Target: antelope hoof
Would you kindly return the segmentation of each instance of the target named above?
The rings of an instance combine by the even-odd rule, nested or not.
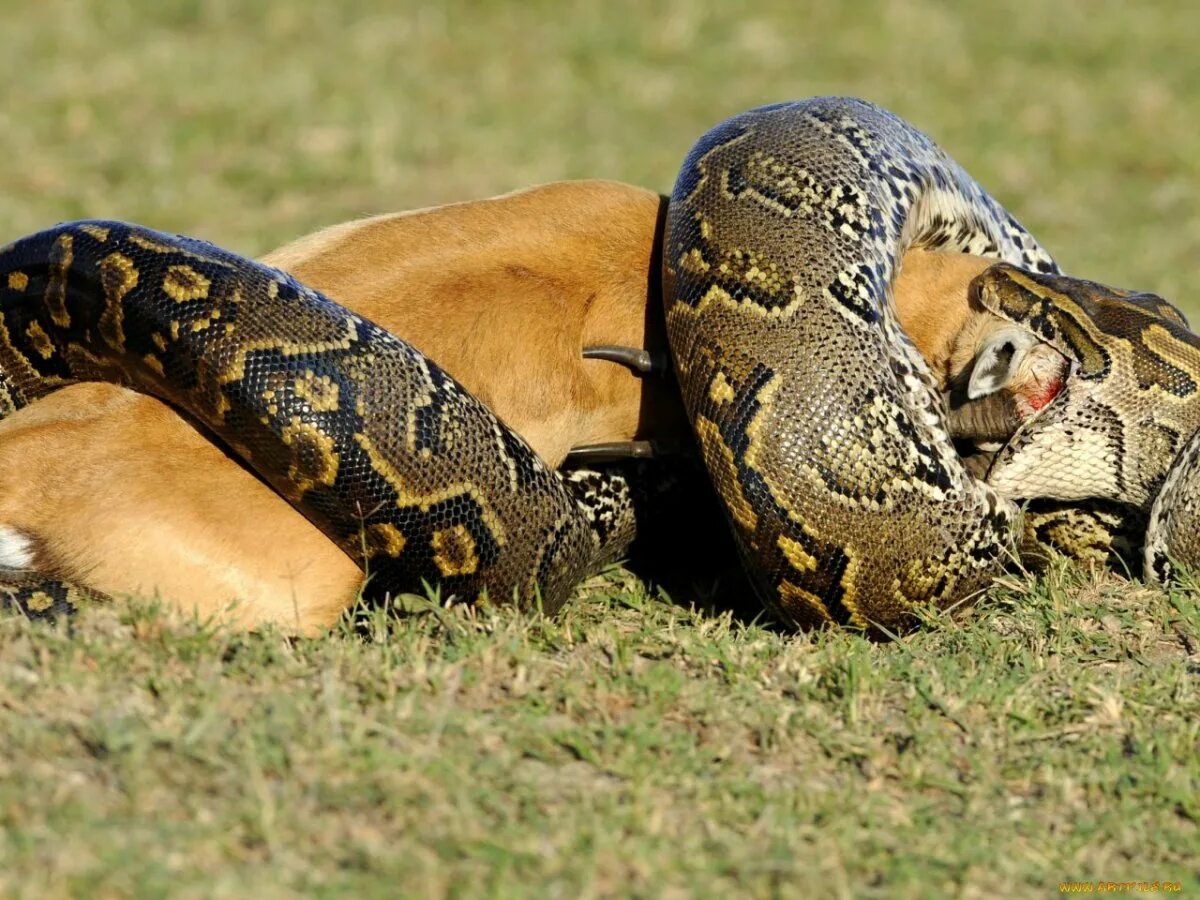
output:
[[[563,465],[579,466],[635,459],[650,459],[679,454],[683,449],[676,441],[639,440],[637,441],[621,441],[582,445],[572,448],[567,455]]]
[[[599,359],[619,363],[640,374],[657,376],[665,374],[670,367],[669,355],[665,352],[654,352],[644,349],[612,345],[599,345],[583,348],[584,359]]]

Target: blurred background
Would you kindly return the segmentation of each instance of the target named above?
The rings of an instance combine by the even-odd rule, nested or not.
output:
[[[484,196],[554,179],[607,176],[668,192],[686,150],[702,132],[728,114],[762,103],[823,93],[857,94],[886,105],[928,131],[1043,240],[1069,272],[1128,287],[1154,289],[1200,314],[1200,293],[1189,281],[1200,259],[1200,56],[1193,47],[1200,28],[1200,5],[1094,0],[1020,0],[1003,4],[922,0],[765,0],[752,4],[711,0],[552,0],[430,3],[362,0],[307,4],[298,0],[0,0],[0,242],[70,217],[119,217],[207,238],[247,254],[261,253],[308,230],[351,217]]]

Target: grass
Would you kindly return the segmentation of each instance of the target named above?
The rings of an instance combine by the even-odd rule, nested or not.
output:
[[[1110,575],[1056,567],[1039,579],[1013,577],[972,610],[891,646],[840,634],[788,636],[720,614],[691,611],[701,592],[662,593],[618,569],[597,580],[556,621],[506,612],[475,620],[437,608],[314,641],[234,635],[168,619],[145,604],[85,614],[73,633],[0,620],[0,894],[263,896],[315,893],[502,895],[1046,894],[1065,881],[1167,881],[1200,888],[1200,615],[1195,584],[1158,592]],[[1189,282],[1200,250],[1200,60],[1193,51],[1200,7],[1079,0],[949,5],[930,0],[731,4],[708,0],[422,4],[361,0],[319,5],[271,0],[132,0],[126,3],[0,0],[0,242],[68,217],[113,216],[200,235],[251,255],[346,217],[480,196],[555,178],[609,176],[667,191],[690,142],[727,113],[780,98],[835,92],[870,96],[931,132],[1040,237],[1070,271],[1114,284],[1155,290],[1200,312]]]
[[[326,639],[293,642],[271,633],[239,636],[167,623],[152,609],[103,610],[86,617],[73,635],[9,619],[0,628],[3,686],[0,704],[0,892],[271,897],[296,892],[476,896],[708,895],[802,893],[905,895],[1054,892],[1060,880],[1172,880],[1196,888],[1199,611],[1194,588],[1163,594],[1060,567],[1036,584],[1014,579],[963,622],[943,622],[890,647],[835,633],[795,637],[671,606],[634,585],[615,591],[612,581],[554,621],[510,612],[479,619],[432,610],[401,620],[376,620],[364,640],[346,630]]]

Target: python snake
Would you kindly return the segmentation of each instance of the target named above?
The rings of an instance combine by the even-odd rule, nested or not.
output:
[[[1166,301],[1114,293],[1098,306],[1077,301],[1078,290],[1020,225],[926,137],[893,115],[860,100],[821,98],[763,108],[730,119],[701,139],[684,164],[669,207],[664,259],[667,326],[678,376],[702,455],[764,605],[787,624],[905,628],[922,606],[948,607],[986,586],[1015,548],[1022,516],[1015,497],[1059,497],[1061,485],[1038,477],[1094,463],[1091,480],[1071,487],[1061,499],[1100,498],[1131,504],[1154,521],[1147,551],[1160,561],[1179,551],[1172,516],[1149,506],[1176,453],[1199,426],[1197,343]],[[281,273],[203,242],[113,221],[61,225],[0,249],[0,412],[7,413],[74,379],[113,380],[162,397],[200,421],[363,566],[378,596],[436,583],[458,598],[538,599],[553,612],[585,573],[622,552],[636,525],[631,490],[622,472],[553,473],[498,417],[414,348]],[[1074,362],[1072,384],[996,458],[987,484],[967,473],[944,426],[945,410],[923,360],[899,328],[888,299],[898,259],[910,246],[969,252],[1016,264],[992,269],[976,283],[977,299],[994,313],[1029,328]],[[56,612],[70,605],[72,587],[31,574],[8,578],[10,593],[27,612]],[[1187,522],[1196,490],[1188,468],[1175,466],[1170,487]],[[1144,462],[1130,463],[1128,447],[1153,448]],[[1105,314],[1136,307],[1137,323]],[[1165,398],[1171,412],[1164,428],[1157,413]]]
[[[759,108],[730,119],[703,136],[687,157],[670,201],[664,251],[667,328],[688,414],[759,595],[776,617],[792,623],[895,627],[911,621],[919,606],[947,607],[985,586],[1012,550],[1020,514],[1014,498],[1093,499],[1127,503],[1144,515],[1181,446],[1200,425],[1200,352],[1181,315],[1166,301],[1060,277],[1053,261],[1009,214],[929,139],[893,115],[861,100],[820,98]],[[888,297],[898,261],[909,248],[941,249],[994,257],[1011,265],[990,268],[972,284],[978,301],[993,313],[1029,329],[1073,362],[1069,387],[1008,444],[983,483],[966,472],[945,427],[945,416],[927,368],[898,326]]]
[[[201,422],[365,567],[373,594],[419,589],[426,580],[461,598],[542,598],[547,610],[556,609],[588,568],[622,551],[631,532],[632,501],[619,472],[559,476],[477,399],[411,346],[277,271],[202,242],[114,222],[78,222],[41,232],[0,249],[0,408],[9,412],[74,379],[114,380],[164,398]],[[32,577],[9,586],[28,612],[59,610],[72,587]]]

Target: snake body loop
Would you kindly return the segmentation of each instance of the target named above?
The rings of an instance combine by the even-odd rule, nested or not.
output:
[[[986,584],[1011,548],[1018,510],[964,470],[943,423],[944,413],[926,366],[899,328],[889,300],[898,259],[911,247],[939,248],[991,256],[1047,272],[1055,265],[1020,225],[926,137],[889,113],[861,100],[821,98],[751,110],[716,127],[699,141],[684,164],[669,205],[663,268],[668,333],[689,416],[760,596],[771,611],[790,623],[903,627],[919,605],[948,606]]]
[[[161,397],[196,417],[366,568],[373,593],[421,589],[423,582],[442,584],[445,593],[472,600],[485,592],[496,600],[540,598],[546,610],[556,610],[589,567],[621,550],[629,528],[613,523],[626,513],[618,482],[599,521],[613,525],[613,534],[602,533],[564,483],[495,415],[413,347],[283,274],[200,241],[110,221],[61,225],[0,249],[0,402],[8,412],[72,380],[113,380]]]

